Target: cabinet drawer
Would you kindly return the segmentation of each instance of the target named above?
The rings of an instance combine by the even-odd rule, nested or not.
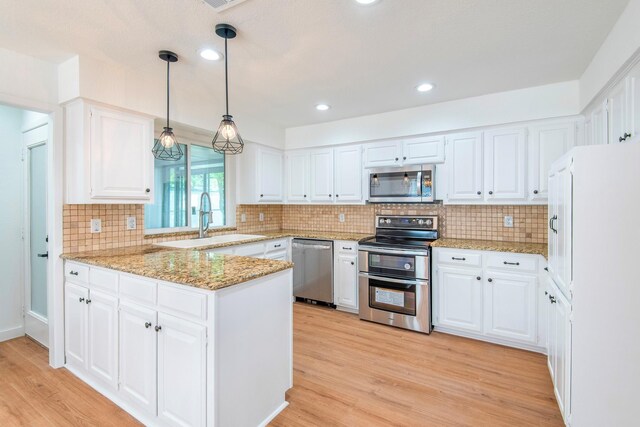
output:
[[[356,254],[358,250],[358,244],[357,242],[345,241],[336,241],[334,247],[338,252]]]
[[[251,244],[249,245],[244,245],[236,247],[233,252],[236,255],[242,256],[257,257],[262,257],[264,253],[265,249],[264,244]]]
[[[114,271],[91,267],[89,273],[89,280],[90,288],[95,289],[100,289],[110,293],[117,294],[118,290],[118,273]]]
[[[66,261],[64,269],[65,277],[77,282],[87,283],[89,276],[89,266]]]
[[[267,252],[278,251],[284,250],[288,247],[288,243],[286,239],[283,239],[279,240],[271,241],[267,242]]]
[[[120,297],[152,306],[156,306],[157,292],[157,284],[155,281],[138,277],[121,274],[120,277]]]
[[[482,263],[482,258],[480,254],[457,250],[438,250],[438,255],[437,262],[440,264],[445,264],[463,266],[476,267],[480,267]]]
[[[206,307],[207,295],[187,290],[174,288],[166,285],[160,284],[158,288],[158,310],[175,314],[179,316],[186,316],[201,320],[206,320]]]
[[[538,269],[537,256],[527,256],[519,254],[503,253],[498,254],[492,254],[487,256],[487,268],[515,271],[537,273]]]

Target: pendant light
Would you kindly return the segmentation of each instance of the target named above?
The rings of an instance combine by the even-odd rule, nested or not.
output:
[[[179,61],[176,54],[169,51],[163,50],[159,52],[159,58],[167,62],[167,114],[166,118],[167,122],[159,138],[155,139],[155,143],[152,151],[156,159],[176,161],[183,157],[183,152],[173,132],[173,130],[169,125],[169,79],[170,63]]]
[[[228,24],[218,24],[215,28],[216,34],[224,39],[225,47],[225,83],[226,105],[226,113],[223,118],[213,139],[212,144],[214,151],[224,154],[240,154],[243,150],[244,143],[231,116],[229,112],[228,77],[228,58],[227,43],[228,39],[235,38],[237,34],[236,29],[232,26]]]

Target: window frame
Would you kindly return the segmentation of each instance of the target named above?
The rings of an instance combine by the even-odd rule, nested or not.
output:
[[[197,232],[198,228],[191,225],[191,146],[194,145],[212,149],[210,141],[202,134],[183,129],[174,129],[179,143],[186,146],[186,150],[185,154],[187,158],[186,166],[187,170],[187,187],[186,191],[187,209],[187,226],[182,227],[148,228],[145,223],[144,232],[145,235],[158,235],[171,233],[192,232]],[[224,184],[225,206],[225,224],[218,226],[211,226],[208,230],[220,230],[234,228],[236,224],[235,211],[236,213],[235,184],[236,163],[235,156],[224,155]],[[160,131],[155,131],[155,138],[159,137]]]

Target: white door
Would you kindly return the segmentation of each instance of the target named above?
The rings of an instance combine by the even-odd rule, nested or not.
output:
[[[113,110],[92,106],[91,111],[90,129],[91,183],[91,197],[95,199],[122,199],[153,200],[153,155],[151,151],[153,144],[153,120]]]
[[[161,421],[171,425],[190,426],[201,426],[205,424],[206,406],[206,330],[204,326],[183,320],[163,313],[158,313],[158,416]]]
[[[256,154],[258,167],[257,173],[258,185],[258,197],[260,202],[281,202],[283,199],[283,157],[282,153],[274,150],[258,149]]]
[[[113,389],[117,389],[118,381],[118,303],[117,297],[92,289],[87,300],[88,310],[88,368],[90,373],[106,383]]]
[[[532,200],[544,200],[549,197],[548,178],[551,164],[572,148],[575,142],[575,123],[573,122],[536,126],[532,127],[532,131],[531,146],[529,152],[529,174],[530,178],[529,191]],[[588,138],[592,137],[589,133]]]
[[[87,367],[87,354],[88,312],[88,308],[86,302],[89,296],[88,288],[71,283],[65,282],[65,349],[66,363],[80,369],[85,370]]]
[[[323,149],[321,150],[315,150],[310,153],[310,168],[311,174],[310,185],[311,183],[310,200],[313,202],[334,202],[334,191],[333,180],[334,176],[333,149]]]
[[[362,202],[362,167],[361,146],[354,146],[342,147],[334,149],[334,163],[335,167],[334,174],[335,199],[336,203],[347,202]]]
[[[489,270],[486,274],[484,299],[485,297],[484,311],[485,331],[487,335],[530,343],[535,343],[537,337],[536,330],[537,308],[536,287],[537,281],[535,276],[520,275],[497,272]]]
[[[334,304],[344,307],[354,309],[358,309],[358,282],[357,257],[354,255],[339,254],[337,258],[336,274],[337,292],[336,291],[337,300]]]
[[[625,79],[618,84],[611,92],[608,97],[607,108],[608,111],[609,143],[619,143],[624,142],[629,139],[630,136],[628,126],[628,116],[627,118],[628,111],[627,80]]]
[[[447,199],[453,201],[479,201],[483,200],[482,170],[483,168],[482,153],[482,133],[477,132],[475,133],[470,133],[451,135],[447,136],[447,158],[445,164],[448,171],[448,180]]]
[[[445,267],[438,267],[438,276],[437,293],[438,297],[437,320],[439,326],[449,327],[465,331],[482,333],[482,272],[478,269],[460,269]]]
[[[570,168],[570,163],[568,160],[557,172],[557,197],[556,202],[557,208],[556,217],[552,224],[557,239],[555,256],[556,258],[554,279],[562,292],[567,296],[572,277],[572,175]]]
[[[607,104],[606,100],[594,109],[591,114],[592,132],[591,131],[592,141],[594,145],[608,144],[608,125]]]
[[[502,129],[487,131],[484,135],[484,148],[485,196],[488,201],[495,200],[526,200],[525,173],[526,128],[517,129]]]
[[[25,163],[26,186],[25,209],[25,237],[26,245],[24,318],[25,333],[48,348],[49,331],[48,327],[47,292],[48,239],[47,224],[47,181],[48,163],[47,159],[48,143],[48,124],[23,133],[26,154]]]
[[[631,134],[631,138],[627,139],[626,142],[638,142],[640,135],[640,65],[636,65],[629,75],[628,80],[628,105],[629,111],[628,116],[629,122],[628,127]]]
[[[309,180],[310,176],[309,161],[309,156],[308,152],[292,152],[287,155],[287,202],[309,202],[310,199],[308,194],[309,190]]]
[[[429,136],[425,137],[420,137],[403,140],[402,151],[403,155],[402,159],[404,164],[431,164],[444,162],[445,158],[444,147],[445,149],[445,143],[444,136]]]
[[[157,376],[157,334],[155,330],[157,323],[157,315],[155,311],[133,304],[122,302],[120,306],[119,317],[119,363],[120,393],[129,401],[139,407],[144,408],[146,412],[155,416],[156,412],[157,396],[156,380]]]
[[[570,413],[571,375],[571,322],[570,317],[571,309],[568,302],[557,287],[553,286],[548,296],[549,302],[549,343],[550,349],[548,358],[552,378],[554,385],[554,390],[561,413],[566,421]]]
[[[548,243],[548,264],[547,266],[550,277],[554,277],[557,273],[558,267],[557,268],[558,260],[557,254],[558,252],[558,241],[555,226],[558,210],[558,197],[559,178],[557,170],[551,170],[548,180],[549,184],[548,209],[548,221],[547,225]]]
[[[402,145],[401,141],[395,140],[385,141],[364,145],[365,168],[370,168],[390,166],[398,166],[402,164],[401,157],[402,149]]]

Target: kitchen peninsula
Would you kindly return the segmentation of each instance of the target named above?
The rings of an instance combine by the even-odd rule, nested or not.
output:
[[[292,385],[292,264],[288,262],[228,255],[188,249],[175,249],[147,245],[65,255],[65,334],[66,366],[72,372],[146,425],[235,426],[265,425],[286,406],[285,393]]]

